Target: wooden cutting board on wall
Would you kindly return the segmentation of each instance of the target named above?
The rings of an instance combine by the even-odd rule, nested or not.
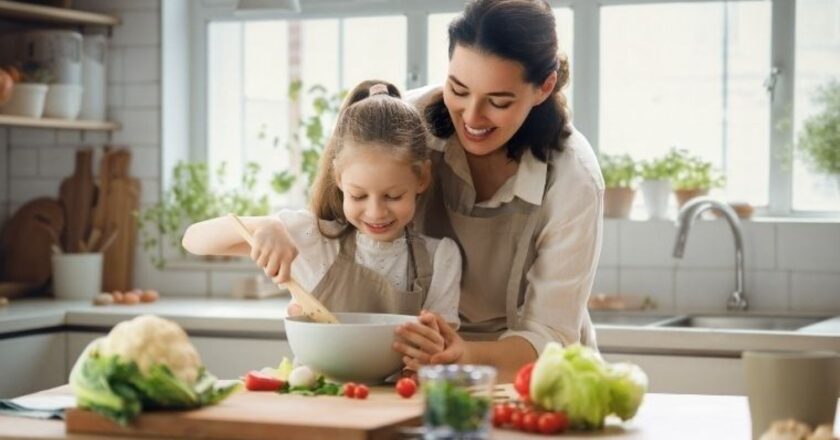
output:
[[[89,433],[113,436],[141,436],[182,438],[264,440],[287,439],[291,440],[376,439],[398,439],[397,428],[404,426],[416,426],[420,424],[422,412],[422,400],[419,394],[410,399],[403,399],[395,393],[393,387],[378,387],[372,389],[368,399],[363,400],[332,396],[317,396],[313,397],[265,392],[239,392],[218,405],[191,411],[165,412],[148,412],[141,414],[129,427],[122,427],[101,416],[85,410],[71,409],[66,412],[67,433]]]
[[[65,252],[81,252],[80,241],[87,240],[91,224],[92,211],[96,189],[93,178],[92,165],[93,150],[89,149],[83,149],[76,152],[74,174],[62,181],[59,191],[59,198],[63,207],[66,221],[64,233],[62,239],[62,247]]]
[[[57,199],[44,197],[29,201],[16,211],[4,226],[0,238],[0,253],[2,257],[0,280],[43,286],[51,277],[51,246],[54,242],[47,228],[52,229],[54,236],[60,236],[65,222],[63,208]]]
[[[133,288],[133,266],[137,229],[135,212],[139,209],[141,185],[138,179],[129,176],[131,153],[127,148],[106,148],[101,160],[99,183],[99,192],[96,205],[93,212],[93,229],[101,237],[100,242],[106,241],[111,235],[116,234],[112,245],[104,249],[103,262],[103,291],[111,291],[116,290],[125,291]]]

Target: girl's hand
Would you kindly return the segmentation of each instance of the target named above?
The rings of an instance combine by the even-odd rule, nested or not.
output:
[[[454,332],[441,316],[424,310],[419,317],[419,322],[413,322],[402,325],[395,332],[404,340],[395,342],[393,348],[404,355],[403,360],[406,366],[411,370],[418,371],[421,365],[436,363],[434,358],[445,353],[448,348],[445,335]]]
[[[302,315],[303,313],[301,306],[295,303],[290,303],[287,307],[287,316],[291,317],[296,316]]]
[[[253,235],[253,243],[250,256],[275,283],[284,283],[290,279],[291,263],[298,254],[298,250],[296,246],[283,225],[280,221],[270,221],[257,228]]]

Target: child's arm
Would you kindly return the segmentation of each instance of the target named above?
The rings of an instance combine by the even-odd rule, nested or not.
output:
[[[249,256],[276,282],[281,283],[289,280],[291,263],[298,253],[297,248],[283,224],[278,218],[269,216],[253,217],[239,217],[254,237],[254,247],[250,246],[239,234],[229,218],[225,216],[193,224],[187,228],[182,243],[185,249],[194,254],[201,255],[216,255]]]

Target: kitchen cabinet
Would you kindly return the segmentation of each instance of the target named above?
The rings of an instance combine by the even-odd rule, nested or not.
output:
[[[610,362],[629,362],[639,365],[647,374],[649,381],[649,391],[656,393],[698,394],[729,395],[746,395],[746,389],[741,358],[705,356],[668,355],[603,353],[605,359]]]
[[[67,376],[65,366],[66,346],[64,333],[60,332],[8,337],[0,340],[0,398],[9,398],[66,383]]]
[[[266,366],[276,366],[284,356],[292,358],[291,350],[286,340],[276,339],[255,339],[238,337],[234,338],[213,336],[191,336],[190,340],[198,351],[205,366],[211,373],[220,378],[231,379],[241,376],[253,369],[259,369]],[[86,346],[92,341],[106,333],[88,332],[69,332],[67,339],[67,368],[68,374],[76,360]]]

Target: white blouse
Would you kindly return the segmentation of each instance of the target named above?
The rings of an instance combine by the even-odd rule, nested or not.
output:
[[[291,270],[293,276],[305,289],[312,291],[322,279],[339,254],[339,240],[325,237],[318,230],[315,216],[308,210],[283,210],[276,214],[286,227],[299,252],[298,257],[293,261]],[[428,254],[432,257],[432,279],[423,308],[439,314],[449,322],[457,326],[459,322],[458,312],[461,272],[461,255],[456,243],[449,238],[437,239],[423,235]],[[406,270],[408,263],[408,250],[405,237],[401,237],[391,242],[378,241],[360,232],[356,237],[356,262],[385,277],[399,290],[407,290]]]

